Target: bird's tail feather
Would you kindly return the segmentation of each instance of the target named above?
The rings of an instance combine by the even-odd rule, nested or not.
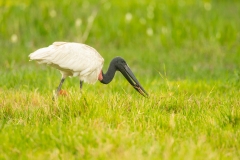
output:
[[[48,55],[50,50],[48,49],[50,48],[43,48],[39,49],[29,55],[30,60],[37,60],[46,58]]]
[[[49,64],[49,59],[48,61],[49,57],[49,53],[51,52],[51,49],[48,47],[44,48],[42,48],[37,50],[29,55],[30,61],[32,60],[36,60],[37,62],[41,64],[41,63],[45,63]]]

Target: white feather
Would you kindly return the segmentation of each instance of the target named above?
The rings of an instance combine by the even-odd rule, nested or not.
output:
[[[95,83],[98,79],[98,77],[102,69],[104,60],[98,52],[93,48],[87,45],[79,43],[61,42],[54,42],[53,44],[45,48],[42,48],[37,50],[29,55],[30,59],[31,60],[35,60],[39,63],[42,63],[47,64],[59,70],[64,78],[68,76],[77,76],[81,79],[79,80],[89,83]]]

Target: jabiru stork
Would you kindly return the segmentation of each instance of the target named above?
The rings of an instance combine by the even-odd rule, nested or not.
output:
[[[80,91],[82,88],[83,82],[94,84],[98,79],[102,84],[107,84],[111,82],[114,77],[116,71],[120,71],[123,75],[134,88],[142,95],[146,97],[149,95],[140,84],[129,67],[124,59],[120,57],[116,57],[111,61],[108,69],[105,75],[102,71],[103,64],[104,60],[102,56],[93,48],[85,44],[78,43],[72,42],[54,42],[53,44],[47,47],[39,49],[29,55],[30,60],[35,60],[41,64],[46,64],[59,70],[62,75],[60,83],[57,89],[55,94],[58,95],[61,89],[63,83],[67,76],[71,76],[75,77],[78,76],[80,80]]]

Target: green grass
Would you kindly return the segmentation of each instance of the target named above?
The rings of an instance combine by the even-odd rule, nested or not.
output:
[[[133,0],[125,2],[117,1],[82,1],[78,2],[62,1],[44,1],[39,2],[30,0],[18,1],[9,0],[5,1],[0,0],[0,130],[0,159],[240,159],[240,103],[239,99],[240,91],[240,30],[240,1],[198,1],[188,0],[160,2],[156,0],[149,1],[145,0],[141,1]],[[57,102],[52,102],[52,95],[60,80],[60,73],[54,69],[34,62],[29,62],[28,55],[38,48],[50,45],[53,41],[73,41],[86,43],[97,49],[105,59],[104,72],[113,57],[120,56],[125,59],[142,85],[149,94],[149,98],[144,98],[133,89],[119,72],[116,77],[109,85],[103,85],[98,82],[94,85],[84,84],[82,95],[79,91],[79,82],[77,78],[68,78],[62,88],[68,92],[68,96],[60,96]]]

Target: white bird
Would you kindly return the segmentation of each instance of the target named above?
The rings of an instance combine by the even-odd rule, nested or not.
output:
[[[47,47],[39,49],[29,55],[30,60],[35,60],[41,64],[46,64],[57,69],[61,72],[62,76],[61,81],[56,91],[56,95],[58,95],[61,89],[63,83],[66,77],[71,76],[78,76],[80,80],[80,89],[82,89],[83,81],[88,83],[93,84],[98,80],[103,84],[107,84],[111,82],[114,77],[116,71],[120,71],[129,82],[138,92],[144,96],[148,96],[147,92],[143,88],[138,81],[128,66],[124,59],[117,57],[112,60],[106,74],[103,73],[102,70],[104,60],[100,54],[93,48],[85,44],[70,42],[54,42],[53,44]]]

